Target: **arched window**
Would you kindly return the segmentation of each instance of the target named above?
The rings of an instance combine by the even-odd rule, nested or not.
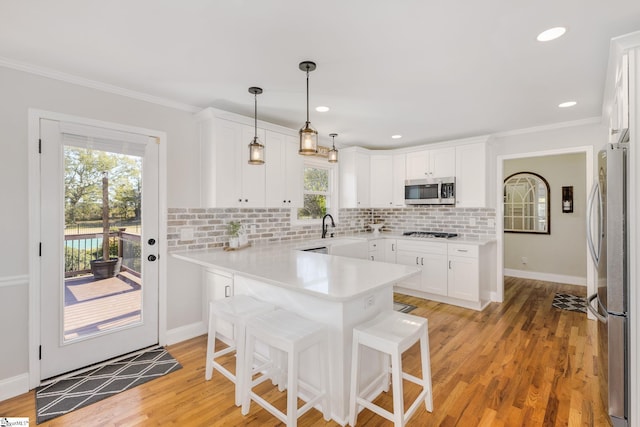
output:
[[[542,176],[531,172],[518,172],[507,177],[504,182],[504,232],[513,232],[550,234],[550,191],[548,183]]]

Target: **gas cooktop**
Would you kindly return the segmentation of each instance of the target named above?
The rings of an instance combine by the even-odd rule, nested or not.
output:
[[[451,238],[459,236],[455,233],[436,232],[428,231],[410,231],[405,233],[404,231],[403,236],[423,238]]]

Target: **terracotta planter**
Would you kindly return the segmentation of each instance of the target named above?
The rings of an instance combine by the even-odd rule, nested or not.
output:
[[[118,257],[119,258],[111,258],[107,261],[101,260],[95,260],[90,262],[91,270],[95,280],[99,280],[114,277],[119,273],[121,268],[122,258]]]

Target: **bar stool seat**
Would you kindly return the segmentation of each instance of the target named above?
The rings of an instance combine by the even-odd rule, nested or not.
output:
[[[328,421],[331,417],[328,392],[327,330],[325,325],[302,317],[289,311],[279,309],[274,311],[258,315],[247,320],[246,353],[243,376],[247,384],[243,386],[242,415],[248,415],[251,401],[261,406],[289,427],[296,427],[297,419],[317,404],[321,403],[324,420]],[[256,340],[284,353],[287,357],[286,379],[287,391],[287,413],[282,412],[254,391],[253,388],[272,377],[274,368],[278,376],[284,376],[280,370],[284,364],[280,359],[272,360],[253,369]],[[320,388],[301,381],[299,374],[300,353],[314,346],[317,348],[316,354],[318,358],[318,371],[320,375]],[[302,407],[298,408],[299,389],[306,391],[310,397]],[[281,379],[278,383],[279,387],[285,382]],[[258,375],[254,381],[254,375]]]
[[[246,295],[237,295],[214,301],[209,301],[208,336],[206,357],[205,380],[211,380],[214,368],[235,384],[235,406],[241,406],[242,387],[244,383],[242,376],[242,370],[244,359],[246,324],[247,320],[256,315],[275,310],[275,306]],[[215,348],[216,334],[219,320],[223,320],[232,324],[234,337],[229,337],[234,340],[229,346],[216,352]],[[236,352],[235,374],[216,361],[216,359],[232,352]]]
[[[398,312],[392,311],[381,313],[371,320],[355,327],[353,331],[351,376],[350,395],[349,424],[355,427],[360,407],[365,407],[394,423],[395,427],[403,427],[408,420],[415,412],[423,400],[428,412],[433,411],[432,389],[428,334],[428,322],[425,318]],[[363,391],[359,391],[360,351],[362,345],[386,354],[384,360],[383,373],[372,381]],[[383,391],[387,391],[389,382],[388,376],[391,372],[393,392],[393,414],[361,396],[372,393],[372,387],[383,382]],[[402,354],[419,340],[420,344],[422,377],[421,379],[402,371]],[[423,387],[421,392],[405,413],[404,409],[403,378]],[[391,361],[391,365],[389,370],[389,357]]]

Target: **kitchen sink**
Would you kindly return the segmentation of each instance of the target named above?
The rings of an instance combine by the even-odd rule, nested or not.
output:
[[[315,247],[311,248],[301,249],[302,251],[311,252],[317,253],[328,254],[328,248],[327,246],[324,246],[320,247]]]

